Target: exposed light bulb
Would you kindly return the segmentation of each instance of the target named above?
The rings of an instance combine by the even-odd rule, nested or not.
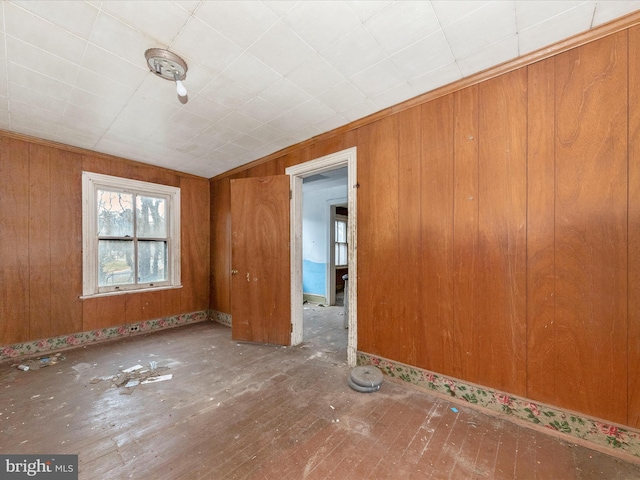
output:
[[[176,84],[176,90],[178,95],[182,97],[186,97],[187,95],[187,90],[183,84],[180,80],[177,79],[175,80]]]

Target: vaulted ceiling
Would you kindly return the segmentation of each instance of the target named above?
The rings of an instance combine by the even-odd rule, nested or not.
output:
[[[551,44],[640,9],[640,1],[460,1],[335,1],[68,1],[1,1],[0,83],[0,128],[209,178],[428,91]],[[186,101],[176,94],[176,85],[151,73],[143,55],[148,48],[165,48],[180,55],[188,63]]]

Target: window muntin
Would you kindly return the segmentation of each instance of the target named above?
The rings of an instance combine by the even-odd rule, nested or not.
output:
[[[84,172],[83,177],[83,226],[84,262],[83,295],[87,296],[142,289],[180,286],[179,234],[179,188]]]
[[[334,259],[336,267],[346,267],[348,264],[348,258],[347,251],[348,253],[347,234],[347,221],[346,217],[336,217],[334,227],[334,247],[335,251],[334,253],[335,257]]]

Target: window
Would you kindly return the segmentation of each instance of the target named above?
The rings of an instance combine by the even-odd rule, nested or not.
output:
[[[347,217],[340,217],[336,216],[334,230],[335,267],[346,267],[348,264],[348,258],[347,253],[348,249],[347,244]]]
[[[180,286],[180,232],[179,228],[180,192],[179,188],[92,173],[83,172],[83,295],[88,296],[155,288],[168,288]]]

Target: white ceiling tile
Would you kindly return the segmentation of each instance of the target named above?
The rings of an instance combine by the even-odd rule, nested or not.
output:
[[[178,170],[187,171],[195,175],[207,178],[214,176],[216,171],[217,172],[228,170],[224,167],[220,167],[216,168],[212,166],[212,162],[208,161],[207,159],[194,161],[192,162],[187,162],[180,164],[180,169],[175,163],[175,158],[170,166],[166,166],[165,168],[170,168],[174,170]]]
[[[379,108],[381,110],[402,102],[414,97],[422,93],[413,88],[409,83],[403,83],[372,98],[371,99]]]
[[[236,85],[235,82],[222,75],[220,75],[213,80],[205,87],[200,91],[200,95],[204,96],[209,99],[229,108],[235,108],[239,107],[251,99],[255,95],[250,92]]]
[[[530,0],[526,1],[519,1],[515,2],[517,26],[519,31],[524,30],[574,8],[582,4],[593,12],[594,8],[593,5],[589,6],[589,2],[582,0],[574,1],[566,0],[562,1],[552,0]]]
[[[248,149],[236,144],[232,143],[227,143],[216,150],[224,154],[224,155],[228,155],[234,157],[239,156],[245,154],[249,151]]]
[[[81,118],[76,118],[66,115],[63,118],[58,131],[58,135],[63,135],[63,132],[75,132],[79,135],[86,135],[87,137],[96,138],[96,142],[107,133],[107,129],[90,123],[84,122]]]
[[[392,56],[391,59],[398,69],[406,79],[411,80],[450,63],[454,61],[454,57],[449,47],[449,45],[442,31],[439,31],[434,34],[424,38]]]
[[[341,74],[323,58],[319,56],[315,56],[287,75],[286,78],[312,96],[316,96],[346,80]]]
[[[425,93],[433,90],[441,86],[450,84],[462,78],[462,74],[457,63],[451,63],[428,73],[410,81],[415,90],[421,93]]]
[[[361,72],[353,76],[350,80],[356,88],[357,88],[368,97],[372,97],[398,85],[405,82],[405,79],[394,64],[389,60],[384,60]]]
[[[74,122],[77,122],[90,124],[98,128],[102,128],[106,129],[110,127],[116,118],[118,112],[114,113],[113,111],[105,111],[96,109],[84,108],[77,105],[68,104],[64,114],[65,118],[73,119]]]
[[[136,94],[146,98],[179,106],[179,98],[176,90],[176,86],[175,82],[161,78],[147,71],[147,74],[136,90]]]
[[[31,12],[59,27],[84,39],[88,39],[92,28],[98,13],[98,8],[88,2],[76,1],[71,1],[29,0],[24,0],[20,1],[12,0],[12,3],[17,5],[22,8]],[[9,6],[9,1],[4,4]]]
[[[69,98],[69,103],[80,107],[86,109],[102,112],[105,116],[115,117],[122,109],[125,103],[117,103],[92,94],[82,89],[74,88]]]
[[[625,1],[619,0],[609,0],[607,1],[597,1],[592,27],[606,23],[621,16],[640,10],[640,3],[636,0],[629,0]]]
[[[201,93],[202,89],[206,87],[211,81],[218,76],[218,72],[214,71],[207,67],[192,60],[187,61],[184,59],[187,64],[188,68],[185,79],[183,80],[183,84],[190,94],[197,93]]]
[[[260,97],[254,97],[254,98],[242,106],[238,111],[258,120],[263,123],[266,123],[282,113],[281,107],[278,107]]]
[[[187,140],[205,131],[210,125],[210,121],[203,117],[187,112],[182,109],[171,117],[169,125],[173,135]]]
[[[284,18],[284,22],[314,49],[318,52],[360,26],[361,21],[349,6],[343,2],[335,2],[303,1],[295,5]]]
[[[202,0],[176,0],[172,2],[189,13],[193,13],[196,8],[202,3]]]
[[[366,27],[378,42],[385,52],[392,54],[404,48],[422,38],[432,34],[441,28],[430,2],[408,1],[399,1],[384,10],[384,15],[376,15],[366,22]]]
[[[233,141],[233,143],[242,147],[248,150],[254,150],[262,147],[265,142],[257,139],[248,135],[244,135],[239,137]]]
[[[32,120],[26,117],[22,117],[17,121],[14,116],[11,123],[11,131],[46,140],[57,141],[57,133],[46,130],[48,125],[36,119]]]
[[[199,116],[205,118],[211,122],[216,122],[228,114],[232,110],[228,107],[220,104],[201,95],[197,95],[192,98],[190,97],[188,102],[183,106],[182,110]]]
[[[39,17],[11,3],[5,3],[5,26],[7,34],[40,49],[76,64],[82,56],[86,44],[85,40],[47,22]]]
[[[128,2],[108,0],[101,3],[101,10],[115,17],[130,27],[146,35],[155,41],[157,48],[166,48],[175,38],[189,18],[189,12],[174,3],[167,2],[161,6],[164,8],[157,8],[157,1],[141,0],[133,2]]]
[[[63,115],[62,111],[54,112],[32,104],[28,104],[9,99],[9,108],[11,113],[12,123],[19,120],[21,125],[53,133],[57,132],[57,126],[60,120]],[[40,123],[47,123],[46,127],[35,125],[40,125]]]
[[[49,95],[45,92],[32,90],[18,83],[12,83],[8,85],[9,91],[9,95],[11,99],[24,104],[30,104],[50,111],[57,112],[65,111],[66,101]]]
[[[168,123],[171,116],[177,112],[179,108],[177,105],[156,101],[136,94],[132,98],[111,126],[110,131],[124,133],[134,138],[142,139],[154,133],[160,125]]]
[[[6,54],[6,36],[2,34],[0,34],[0,63],[6,64],[7,55]]]
[[[572,9],[561,13],[521,31],[518,36],[519,44],[519,50],[520,56],[548,45],[548,41],[555,42],[589,28],[593,17],[593,6],[583,3]]]
[[[248,132],[249,135],[264,142],[269,142],[274,139],[282,136],[284,132],[270,125],[262,125]]]
[[[199,19],[192,16],[180,34],[172,44],[170,50],[182,56],[186,60],[190,58],[212,70],[216,74],[221,72],[228,66],[242,53],[242,49],[234,43],[221,35]]]
[[[445,35],[456,58],[461,58],[480,50],[505,38],[510,37],[516,34],[515,8],[513,2],[498,2],[488,3],[483,7],[444,28]]]
[[[58,80],[13,63],[8,63],[8,76],[13,83],[17,84],[37,93],[42,93],[66,101],[70,94],[73,87],[69,83],[65,83]]]
[[[215,149],[224,144],[227,143],[227,140],[222,138],[209,135],[205,133],[201,133],[193,137],[189,141],[184,143],[184,147],[190,144],[200,147],[206,151],[210,150]]]
[[[341,114],[337,114],[332,117],[330,117],[319,122],[314,125],[320,132],[327,132],[334,129],[342,126],[348,123],[346,119]]]
[[[277,117],[268,123],[267,126],[272,128],[280,132],[278,136],[269,138],[268,141],[273,142],[275,138],[280,138],[284,135],[288,135],[300,129],[307,124],[302,118],[298,117],[295,113],[287,112]],[[250,135],[255,135],[252,131]]]
[[[290,0],[264,0],[262,3],[266,6],[279,17],[283,17],[285,15],[299,2]]]
[[[260,41],[252,45],[248,50],[253,55],[259,60],[283,76],[285,76],[297,67],[313,56],[316,52],[287,26],[281,21],[279,21],[261,37]]]
[[[441,26],[441,27],[445,27],[469,15],[495,0],[458,0],[454,1],[448,0],[432,0],[431,3]],[[529,0],[526,2],[518,2],[521,3],[528,3]]]
[[[207,154],[213,148],[210,146],[199,145],[197,142],[187,141],[177,146],[176,150],[189,155],[198,157]],[[215,147],[220,146],[219,144]]]
[[[202,2],[196,11],[196,16],[226,37],[245,49],[249,47],[255,42],[270,28],[278,21],[278,16],[263,3],[256,1],[212,1]]]
[[[235,60],[224,72],[222,76],[231,81],[236,85],[254,94],[258,93],[270,86],[282,78],[281,75],[270,68],[251,54],[245,53]]]
[[[80,68],[75,80],[75,87],[92,93],[103,98],[117,103],[124,104],[129,100],[135,91],[132,87],[121,84],[105,77],[100,74],[85,68]]]
[[[219,121],[216,125],[221,125],[230,128],[239,132],[243,132],[252,130],[263,124],[263,123],[238,111],[234,111]]]
[[[221,124],[222,123],[218,122],[205,131],[203,134],[211,137],[214,139],[222,141],[222,144],[232,141],[243,134],[237,130],[231,128]]]
[[[304,127],[300,130],[294,132],[295,141],[291,142],[288,146],[292,145],[299,142],[303,141],[323,133],[320,129],[312,125]]]
[[[312,98],[309,94],[305,92],[300,88],[292,83],[286,78],[281,78],[280,80],[269,87],[261,91],[259,96],[273,104],[279,105],[283,111],[286,111],[296,107]]]
[[[125,24],[119,20],[105,13],[100,13],[97,18],[89,40],[93,44],[111,53],[116,56],[126,60],[135,65],[146,66],[146,61],[144,57],[144,52],[150,48],[156,47],[155,41]]]
[[[339,112],[342,116],[346,118],[349,122],[357,120],[365,117],[378,111],[379,107],[369,99],[367,99],[360,103],[351,106],[346,109]]]
[[[85,148],[94,148],[102,136],[101,134],[94,134],[87,132],[64,126],[61,125],[57,133],[57,141],[78,146]]]
[[[319,95],[317,98],[330,108],[337,112],[342,111],[351,106],[360,103],[366,99],[366,96],[356,88],[349,82],[346,81]]]
[[[495,43],[466,57],[458,59],[457,64],[464,77],[473,74],[515,58],[518,56],[518,36],[513,36]]]
[[[298,142],[297,138],[299,138],[297,136],[293,135],[287,135],[287,136],[279,138],[280,139],[276,139],[271,143],[276,147],[276,151],[278,151],[286,148]]]
[[[169,168],[210,177],[310,137],[360,119],[403,100],[446,85],[468,75],[578,33],[632,11],[640,10],[640,2],[611,0],[557,1],[479,0],[435,1],[383,0],[225,1],[62,1],[4,1],[0,10],[0,128],[19,132]],[[143,51],[150,47],[166,47],[184,57],[189,67],[184,83],[189,93],[187,100],[178,98],[174,83],[154,76],[146,65]]]
[[[395,2],[392,0],[349,0],[347,3],[358,16],[362,22],[366,22],[370,18],[385,9]]]
[[[13,37],[7,36],[7,51],[10,58],[9,63],[14,63],[29,69],[43,74],[64,83],[73,84],[76,73],[78,69],[77,65],[21,41]],[[11,71],[11,66],[8,70]]]
[[[302,119],[306,124],[314,124],[331,117],[338,113],[333,110],[318,100],[316,99],[312,99],[297,107],[289,112],[288,112]]]
[[[140,84],[148,75],[149,71],[144,62],[139,65],[135,65],[123,59],[92,44],[88,44],[86,52],[82,64],[83,67],[108,79],[114,80],[120,84],[130,88],[137,89]]]
[[[366,28],[360,27],[348,35],[321,52],[322,57],[335,67],[340,73],[347,77],[351,76],[386,58],[386,55],[378,43]]]

